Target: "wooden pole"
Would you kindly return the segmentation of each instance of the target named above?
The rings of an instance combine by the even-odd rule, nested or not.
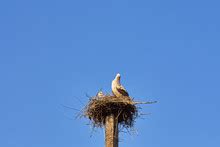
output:
[[[118,147],[118,124],[117,120],[113,114],[108,116],[107,116],[105,120],[105,147]]]

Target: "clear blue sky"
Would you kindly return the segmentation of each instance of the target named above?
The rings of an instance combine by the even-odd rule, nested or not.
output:
[[[159,103],[152,105],[143,105],[142,113],[152,113],[143,119],[138,119],[135,127],[138,131],[138,135],[121,134],[120,147],[209,147],[220,147],[220,29],[219,8],[220,2],[216,0],[187,0],[183,1],[161,0],[138,0],[134,1],[128,0],[77,0],[38,0],[34,1],[26,0],[1,0],[0,5],[0,115],[0,147],[100,147],[104,145],[103,131],[99,129],[92,133],[92,129],[87,125],[88,121],[84,119],[73,119],[78,112],[62,107],[62,104],[79,109],[89,100],[84,94],[95,95],[100,88],[109,93],[111,82],[117,72],[122,74],[122,82],[132,97],[139,101],[158,100]]]

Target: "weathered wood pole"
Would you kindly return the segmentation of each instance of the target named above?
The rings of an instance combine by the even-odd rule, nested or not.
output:
[[[114,115],[113,114],[108,116],[107,116],[105,120],[105,147],[118,147],[118,122]]]

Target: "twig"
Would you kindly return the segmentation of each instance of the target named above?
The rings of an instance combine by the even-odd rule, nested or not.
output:
[[[134,105],[139,104],[150,104],[157,103],[157,101],[151,101],[149,102],[133,102]]]
[[[71,109],[77,111],[79,111],[80,113],[81,110],[71,107],[63,105],[63,104],[60,105],[66,108]]]

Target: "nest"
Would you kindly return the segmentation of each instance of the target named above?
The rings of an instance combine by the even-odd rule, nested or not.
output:
[[[135,120],[138,116],[138,109],[136,106],[134,101],[129,97],[117,97],[109,95],[107,95],[100,97],[96,96],[91,98],[87,106],[85,107],[84,112],[84,116],[90,119],[94,127],[103,127],[105,124],[105,118],[110,115],[114,115],[115,118],[118,122],[118,124],[126,128],[129,128],[133,126]]]

